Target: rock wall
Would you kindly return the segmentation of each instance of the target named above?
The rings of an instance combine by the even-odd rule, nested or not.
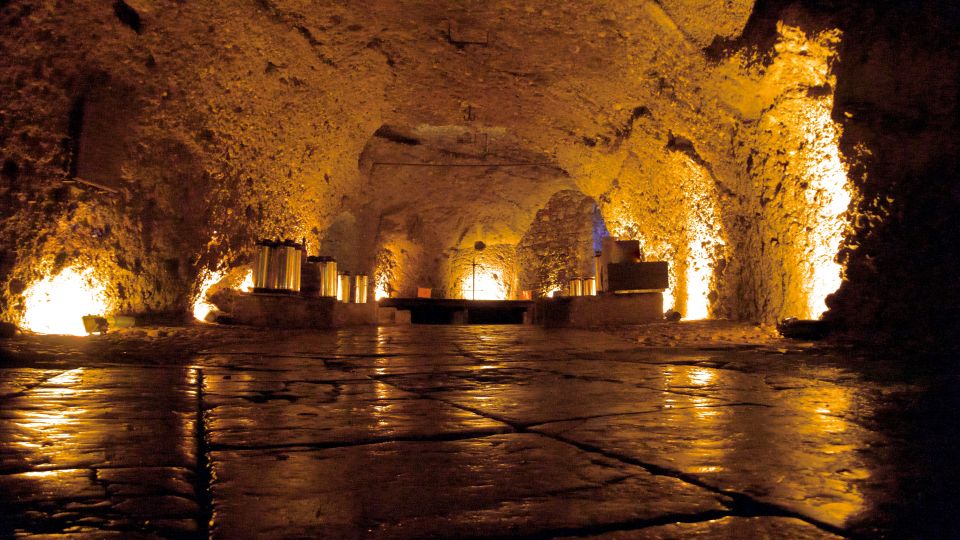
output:
[[[960,262],[954,239],[960,228],[960,180],[960,146],[958,104],[960,58],[957,54],[960,8],[954,2],[924,1],[907,3],[865,4],[845,24],[833,114],[843,125],[841,148],[845,155],[860,157],[849,173],[857,193],[850,231],[839,258],[845,268],[845,282],[831,300],[829,317],[856,334],[888,339],[892,343],[956,347],[954,338],[960,330],[960,280],[956,277]]]
[[[378,123],[375,111],[364,107],[369,95],[382,95],[382,57],[366,49],[358,55],[352,78],[330,82],[335,70],[315,51],[312,43],[269,4],[222,7],[219,3],[134,3],[124,18],[108,3],[5,2],[0,8],[3,57],[0,61],[0,88],[5,99],[0,112],[0,160],[3,164],[0,310],[4,318],[17,320],[22,310],[20,293],[33,281],[69,266],[91,267],[106,285],[113,310],[128,312],[185,312],[204,269],[245,262],[252,241],[259,236],[309,236],[315,244],[344,204],[343,193],[359,179],[355,160],[365,139],[340,136],[346,132],[370,135]],[[110,157],[115,178],[97,179],[107,190],[73,181],[91,167],[76,167],[81,134],[76,115],[85,99],[125,88],[123,109],[87,108],[87,125],[112,125],[107,115],[127,116],[108,147],[85,152],[97,158]]]
[[[743,301],[729,307],[729,317],[767,320],[785,317],[818,318],[826,309],[824,298],[839,287],[841,267],[834,262],[847,220],[846,213],[852,195],[839,147],[840,128],[831,118],[832,96],[836,81],[831,70],[837,59],[841,32],[833,26],[820,30],[807,12],[791,9],[780,13],[775,23],[775,41],[765,58],[749,60],[742,52],[719,66],[720,71],[731,70],[740,75],[741,95],[731,101],[742,117],[732,155],[741,175],[736,190],[740,198],[740,210],[731,224],[734,242],[730,250],[746,263],[737,265],[735,290]]]
[[[489,245],[479,244],[473,248],[458,250],[453,254],[448,264],[445,297],[484,300],[496,300],[515,299],[517,294],[518,269],[516,253],[516,245],[510,244]],[[479,251],[476,247],[483,247]]]
[[[544,207],[538,211],[534,220],[517,247],[517,255],[520,267],[519,276],[519,290],[532,290],[535,296],[544,296],[555,290],[564,290],[569,280],[575,277],[586,277],[594,275],[594,234],[607,234],[596,202],[578,191],[564,190],[553,195]]]

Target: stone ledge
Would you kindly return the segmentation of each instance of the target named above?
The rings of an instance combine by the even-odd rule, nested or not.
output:
[[[350,326],[377,324],[376,302],[361,304],[346,304],[335,301],[332,297],[308,298],[294,295],[274,294],[237,294],[230,301],[230,313],[237,324],[272,328],[336,328]]]
[[[590,327],[610,325],[627,325],[663,321],[663,301],[662,292],[645,293],[553,298],[537,301],[535,322],[545,326],[582,327]]]

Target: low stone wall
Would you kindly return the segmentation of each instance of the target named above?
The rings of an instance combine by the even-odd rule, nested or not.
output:
[[[377,307],[377,324],[381,326],[402,325],[407,325],[411,324],[411,312],[408,310],[402,310],[392,307]]]
[[[377,325],[376,303],[354,304],[346,304],[340,303],[329,297],[315,298],[306,298],[298,296],[277,294],[238,294],[231,303],[230,314],[236,324],[273,328],[333,328],[362,325]]]
[[[565,327],[590,327],[612,325],[627,325],[663,321],[663,293],[641,293],[634,294],[552,298],[539,301],[536,306],[535,322],[550,327],[560,326]]]

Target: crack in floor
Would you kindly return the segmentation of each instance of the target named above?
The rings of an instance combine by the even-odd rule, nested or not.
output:
[[[315,450],[323,450],[339,448],[349,448],[399,442],[441,442],[462,441],[476,439],[513,432],[507,425],[505,428],[489,428],[437,434],[382,437],[359,438],[348,441],[324,442],[305,442],[253,445],[214,443],[210,444],[210,451],[237,451],[274,450],[300,448]]]
[[[637,531],[651,527],[681,523],[692,524],[701,523],[733,516],[734,514],[719,510],[690,513],[668,513],[653,518],[626,520],[590,525],[582,527],[560,527],[539,531],[532,534],[524,535],[524,538],[533,539],[553,539],[561,537],[585,537],[617,532]],[[510,535],[494,535],[482,537],[489,538],[504,539],[517,537]]]
[[[20,397],[37,388],[45,384],[52,379],[74,370],[76,368],[70,368],[49,376],[41,378],[39,381],[30,384],[15,392],[0,395],[0,403],[4,400]]]
[[[742,492],[722,489],[705,482],[693,475],[644,461],[619,453],[557,435],[537,432],[532,432],[542,435],[547,438],[573,446],[584,451],[594,453],[629,464],[638,466],[655,475],[670,477],[701,488],[716,494],[727,496],[733,500],[731,515],[742,517],[788,517],[798,519],[827,532],[847,538],[854,538],[853,534],[841,528],[773,503],[764,502]]]
[[[203,370],[198,368],[195,371],[196,399],[196,414],[194,432],[196,447],[196,465],[194,485],[194,492],[199,510],[197,518],[198,531],[197,538],[209,538],[213,513],[213,498],[212,489],[213,473],[210,458],[211,445],[209,438],[208,420],[204,400],[204,386],[205,382]]]
[[[733,502],[733,506],[728,513],[721,512],[715,517],[696,520],[703,521],[729,516],[748,517],[790,517],[801,520],[822,530],[842,537],[853,538],[850,532],[838,527],[772,503],[767,503],[740,492],[721,489],[706,483],[695,476],[647,462],[591,445],[568,439],[560,435],[554,435],[531,430],[530,426],[566,421],[560,420],[528,425],[511,421],[485,411],[446,400],[434,395],[413,390],[405,390],[415,393],[426,399],[432,399],[486,418],[509,425],[517,433],[532,434],[572,446],[582,451],[600,455],[626,464],[638,466],[653,475],[669,477],[706,490],[712,493],[729,497]],[[560,535],[572,535],[583,534],[582,529],[572,529],[568,532],[559,529],[532,537],[551,538]],[[635,529],[668,523],[655,523],[650,520],[640,520],[645,524],[629,527]],[[379,381],[402,390],[404,389],[388,381]],[[613,530],[630,530],[615,527]],[[650,411],[647,413],[655,413],[660,411]]]
[[[722,403],[710,405],[701,405],[678,407],[673,407],[669,409],[663,409],[629,412],[608,413],[575,417],[570,417],[559,420],[551,420],[540,422],[526,423],[522,424],[525,429],[529,429],[550,424],[569,422],[582,422],[595,419],[625,416],[651,415],[668,411],[677,411],[699,409],[717,408],[738,407],[756,407],[773,408],[773,406],[764,404],[747,402],[737,402],[735,403]]]

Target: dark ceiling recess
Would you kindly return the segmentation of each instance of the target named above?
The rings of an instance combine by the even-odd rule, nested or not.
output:
[[[116,0],[113,5],[114,13],[121,22],[133,30],[139,35],[142,31],[142,25],[140,16],[138,12],[122,0]]]
[[[69,173],[72,180],[106,191],[113,191],[121,185],[122,167],[126,154],[125,146],[136,129],[139,108],[132,89],[110,82],[108,75],[101,75],[74,103],[69,115],[69,133],[72,146]]]
[[[395,143],[413,146],[420,145],[421,141],[413,137],[402,134],[390,126],[384,125],[379,128],[374,134],[375,137],[385,139]]]
[[[462,50],[467,45],[489,46],[490,42],[490,32],[481,28],[470,22],[448,21],[446,31],[446,37],[449,43]]]
[[[11,184],[14,184],[18,178],[19,174],[19,167],[16,162],[10,159],[6,159],[0,171],[0,176],[6,181]]]

